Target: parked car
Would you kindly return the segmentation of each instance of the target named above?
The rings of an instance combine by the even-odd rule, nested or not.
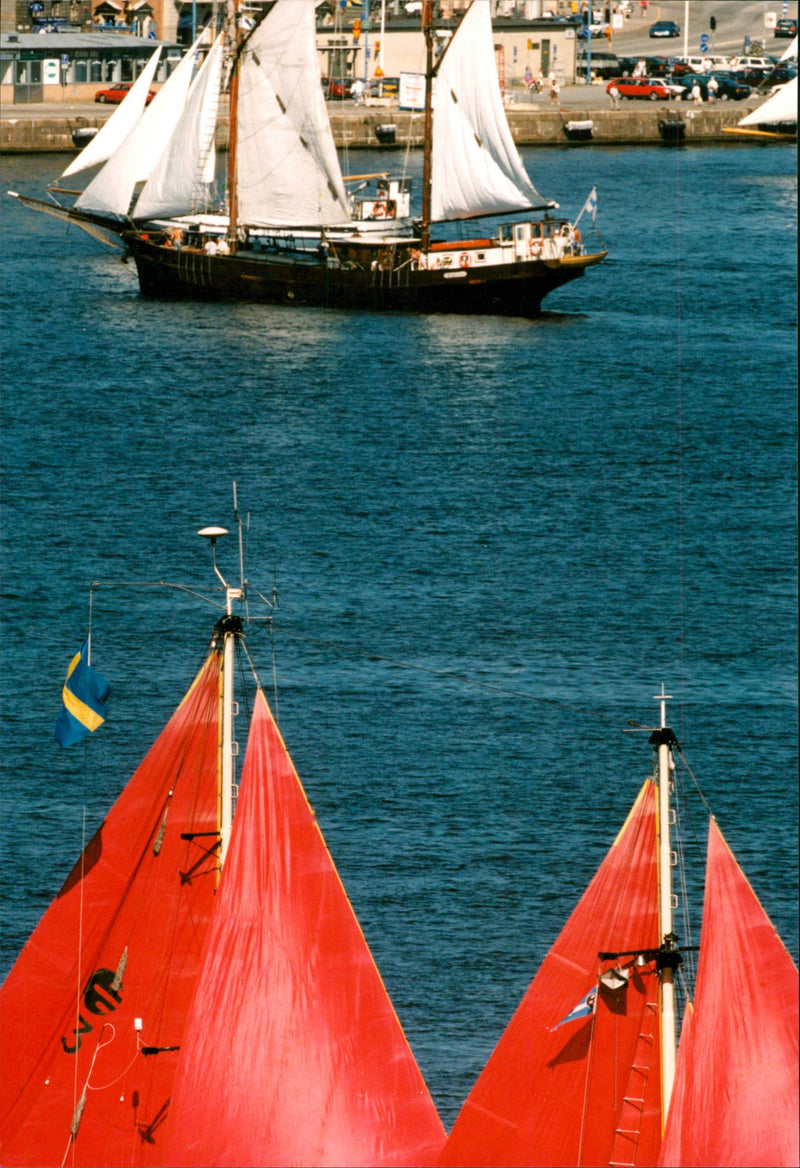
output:
[[[339,99],[349,97],[354,80],[354,78],[333,77],[335,78],[323,78],[322,83],[324,95],[328,99]]]
[[[773,72],[773,68],[744,68],[731,71],[731,75],[737,80],[752,87],[757,87],[763,85]]]
[[[399,78],[395,77],[384,77],[382,78],[374,78],[368,81],[365,95],[369,97],[397,97],[399,86]]]
[[[671,78],[673,69],[671,60],[669,58],[657,56],[645,56],[647,77],[660,77],[666,79]]]
[[[731,76],[720,73],[710,74],[687,74],[680,77],[679,83],[684,89],[682,100],[692,100],[691,91],[695,84],[699,85],[703,102],[708,100],[708,82],[712,76],[716,79],[718,87],[716,97],[719,101],[736,100],[743,100],[751,94],[751,87],[742,83]]]
[[[774,32],[775,38],[782,38],[791,39],[797,36],[797,20],[792,18],[781,18],[777,20]]]
[[[606,51],[598,51],[592,50],[590,61],[592,73],[599,78],[608,80],[620,76],[619,60],[616,54]],[[576,70],[578,77],[582,79],[585,75],[589,58],[585,50],[578,53],[576,64]]]
[[[650,38],[671,38],[680,36],[680,27],[677,22],[669,20],[660,20],[650,26],[649,33]]]
[[[743,72],[749,69],[760,69],[766,71],[771,69],[778,63],[776,58],[762,55],[761,56],[745,55],[747,56],[734,57],[730,59],[727,67],[734,72]]]
[[[787,83],[793,79],[798,75],[798,70],[796,66],[786,64],[776,66],[772,72],[765,77],[762,84],[764,88],[769,88]]]
[[[629,99],[668,100],[674,96],[683,94],[683,87],[679,85],[672,86],[659,78],[643,78],[621,77],[611,81],[606,88],[606,92],[610,93],[612,88],[616,88],[622,98]]]
[[[97,91],[94,96],[94,101],[98,103],[120,104],[125,98],[133,87],[134,82],[124,82],[115,84]],[[156,91],[149,88],[146,100],[146,104],[150,103],[156,95]]]
[[[620,76],[625,77],[631,76],[640,59],[639,57],[618,57]]]
[[[585,23],[578,29],[578,38],[586,38],[588,34],[587,29],[591,32],[592,37],[608,36],[610,32],[610,26],[604,21],[600,20],[594,16],[591,26]]]

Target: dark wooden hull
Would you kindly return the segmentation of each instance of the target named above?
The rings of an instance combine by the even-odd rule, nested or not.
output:
[[[136,264],[142,294],[150,298],[228,300],[389,311],[512,315],[530,317],[540,314],[542,299],[555,289],[583,275],[585,269],[605,257],[604,251],[590,256],[569,256],[560,261],[521,262],[481,267],[419,270],[411,264],[407,245],[386,249],[340,249],[341,266],[335,266],[314,255],[253,255],[243,251],[230,255],[209,255],[197,248],[176,249],[133,233],[125,239]]]

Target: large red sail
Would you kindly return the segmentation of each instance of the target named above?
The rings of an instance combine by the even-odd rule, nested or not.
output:
[[[710,823],[704,908],[694,1010],[689,1027],[684,1025],[661,1159],[663,1166],[779,1166],[800,1164],[798,1088],[798,972],[713,819]]]
[[[6,1166],[151,1164],[158,1155],[176,1063],[218,877],[217,762],[219,715],[219,655],[212,653],[179,707],[116,802],[24,948],[0,991],[0,1161]]]
[[[432,1163],[444,1142],[444,1132],[288,754],[261,692],[257,694],[234,825],[219,894],[219,905],[207,939],[204,961],[176,1078],[165,1165],[210,1165],[419,1165]]]
[[[655,1164],[661,1135],[658,1005],[658,977],[655,960],[626,956],[600,962],[598,953],[658,949],[656,815],[653,785],[648,781],[643,787],[624,826],[536,976],[463,1107],[439,1161],[440,1165],[467,1166]],[[571,1021],[563,1021],[595,989],[594,1011]],[[617,967],[623,974],[609,977],[610,987],[597,979]]]

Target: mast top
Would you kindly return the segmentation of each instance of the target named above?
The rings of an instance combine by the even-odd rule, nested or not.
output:
[[[654,700],[660,702],[660,726],[663,730],[667,727],[666,714],[666,703],[668,700],[672,700],[672,695],[666,694],[663,682],[662,685],[660,694],[654,695]]]

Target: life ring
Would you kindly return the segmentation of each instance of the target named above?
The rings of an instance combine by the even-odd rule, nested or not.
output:
[[[529,251],[532,256],[537,256],[540,254],[542,247],[542,242],[540,238],[536,237],[532,237],[529,242]]]
[[[460,257],[459,264],[461,268],[468,268],[472,261],[471,257],[468,252],[463,252]]]
[[[382,219],[386,214],[387,206],[385,202],[377,202],[373,204],[372,211],[372,217],[375,219]]]

